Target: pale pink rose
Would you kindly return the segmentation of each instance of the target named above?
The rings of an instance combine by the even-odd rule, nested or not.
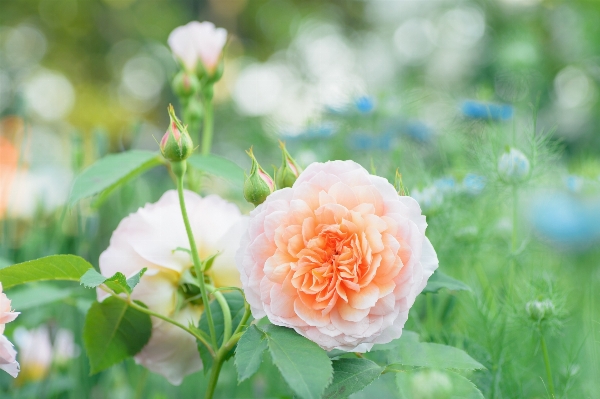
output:
[[[0,334],[4,334],[3,333],[5,329],[5,324],[10,322],[14,320],[21,312],[16,312],[12,311],[11,306],[11,301],[7,297],[2,291],[2,284],[0,281]]]
[[[12,344],[3,334],[5,329],[5,324],[14,320],[20,313],[11,310],[11,302],[3,292],[1,282],[0,285],[0,369],[4,370],[13,377],[16,378],[19,372],[19,364],[16,360],[16,352]]]
[[[19,364],[16,360],[16,352],[12,344],[4,335],[0,334],[0,369],[5,371],[15,379],[20,371]]]
[[[185,325],[189,323],[198,324],[203,308],[195,302],[188,302],[176,309],[182,275],[193,266],[190,254],[177,248],[189,249],[189,243],[182,217],[177,192],[172,190],[165,193],[157,203],[149,204],[122,220],[112,235],[108,249],[101,254],[99,263],[102,274],[108,277],[119,271],[128,277],[147,267],[147,271],[133,291],[132,298],[143,302],[152,310],[172,318]],[[190,191],[185,191],[185,200],[191,225],[201,260],[220,252],[210,272],[216,284],[223,281],[239,286],[239,275],[233,263],[234,254],[239,245],[239,232],[230,230],[243,223],[244,218],[236,206],[215,195],[211,195],[203,198]],[[194,337],[181,329],[159,319],[152,318],[153,328],[149,343],[134,357],[137,363],[165,377],[174,385],[179,385],[185,376],[200,370],[202,366]],[[99,301],[109,294],[98,289]]]
[[[193,21],[185,25],[181,26],[174,29],[169,36],[168,43],[176,58],[180,60],[188,71],[195,71],[198,61],[202,63],[209,74],[212,74],[216,68],[220,60],[223,48],[227,39],[227,31],[222,28],[216,28],[214,24],[210,22],[201,22]]]
[[[312,163],[299,177],[292,187],[279,190],[272,194],[250,214],[249,226],[237,253],[237,263],[245,293],[255,318],[267,317],[274,324],[291,328],[328,350],[337,349],[362,352],[370,350],[374,343],[386,343],[400,336],[410,308],[438,265],[436,253],[425,235],[426,223],[417,202],[410,197],[400,196],[386,179],[371,175],[354,161],[334,161],[325,163]]]

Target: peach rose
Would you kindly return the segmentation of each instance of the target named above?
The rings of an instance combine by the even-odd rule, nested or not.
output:
[[[189,323],[197,325],[203,308],[190,292],[183,289],[181,282],[184,274],[193,264],[190,254],[177,248],[189,249],[189,243],[182,217],[177,192],[172,190],[165,193],[157,203],[149,204],[122,220],[112,236],[109,247],[101,254],[99,263],[102,274],[108,277],[119,271],[128,277],[147,267],[147,271],[133,291],[132,298],[143,302],[152,310],[172,318],[185,325]],[[245,220],[236,206],[215,195],[211,195],[203,198],[190,191],[185,191],[185,200],[191,225],[201,260],[221,251],[214,263],[210,273],[216,285],[240,285],[239,275],[233,261]],[[156,373],[163,375],[174,385],[179,385],[185,376],[201,369],[201,362],[194,337],[176,326],[156,318],[152,318],[153,329],[150,341],[135,357],[136,362]],[[108,296],[106,292],[98,290],[99,301]]]
[[[292,187],[276,191],[250,214],[249,226],[237,253],[237,262],[246,296],[255,318],[267,317],[274,324],[291,328],[328,350],[337,349],[362,352],[370,350],[374,343],[386,343],[400,336],[410,308],[438,265],[436,253],[425,234],[426,222],[418,204],[413,198],[399,195],[386,179],[371,175],[354,161],[334,161],[325,163],[312,163],[299,177]]]
[[[175,57],[180,60],[187,71],[195,71],[198,62],[202,62],[206,70],[210,75],[214,72],[221,58],[222,51],[227,39],[227,31],[222,28],[216,28],[214,24],[210,22],[201,22],[193,21],[185,25],[181,26],[174,29],[169,36],[168,43]]]
[[[16,360],[16,352],[11,342],[3,335],[5,328],[5,324],[14,320],[20,313],[11,310],[11,302],[2,291],[2,285],[0,282],[0,369],[4,370],[14,378],[16,378],[20,369],[19,364]]]

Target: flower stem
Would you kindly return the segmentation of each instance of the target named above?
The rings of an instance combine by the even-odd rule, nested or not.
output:
[[[543,355],[548,383],[548,387],[552,398],[555,398],[555,391],[553,382],[552,371],[550,366],[550,362],[546,343],[545,338],[543,334],[541,334],[541,347]]]
[[[212,99],[205,97],[204,106],[204,119],[203,124],[202,147],[202,155],[209,155],[211,151],[212,140],[213,132],[213,108]]]
[[[212,344],[215,351],[218,347],[213,319],[209,304],[208,294],[204,279],[204,275],[195,241],[187,213],[184,197],[183,180],[186,170],[186,162],[184,159],[183,161],[171,163],[173,172],[177,177],[177,187],[181,211],[185,226],[190,246],[190,249],[201,293],[204,306],[204,311],[207,317]]]
[[[207,289],[215,298],[219,304],[222,310],[223,314],[224,325],[223,336],[223,346],[228,341],[231,336],[232,328],[232,323],[231,312],[226,300],[221,292],[217,291],[216,288],[210,285],[206,285]]]
[[[243,333],[235,331],[237,332],[227,341],[224,340],[223,346],[219,349],[213,363],[208,385],[207,390],[205,395],[205,399],[211,399],[213,396],[223,363],[224,363],[226,356],[231,350],[241,337]],[[240,326],[247,320],[249,316],[249,311],[247,318],[245,313]]]
[[[112,296],[124,302],[128,303],[128,305],[134,309],[160,319],[176,326],[182,329],[192,335],[206,346],[210,353],[214,356],[214,350],[208,341],[206,337],[178,322],[170,318],[159,313],[153,311],[145,307],[139,305],[130,299],[121,296],[106,288],[105,291],[109,292]]]

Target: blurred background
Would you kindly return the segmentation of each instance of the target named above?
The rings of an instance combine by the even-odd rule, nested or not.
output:
[[[167,104],[179,105],[170,85],[178,67],[165,41],[174,28],[194,20],[208,20],[229,31],[224,75],[215,88],[215,152],[248,169],[250,162],[244,151],[252,145],[263,167],[281,163],[277,140],[284,140],[300,165],[333,159],[351,159],[393,181],[396,168],[428,217],[430,236],[445,272],[468,283],[474,292],[430,294],[420,297],[407,325],[424,339],[462,347],[489,369],[472,377],[487,398],[547,398],[541,377],[544,372],[538,343],[531,331],[525,304],[546,298],[555,301],[551,356],[561,397],[600,398],[600,331],[600,133],[600,3],[593,0],[421,0],[417,1],[279,0],[0,0],[0,267],[55,253],[79,253],[95,265],[119,220],[147,202],[155,202],[172,183],[166,170],[152,170],[132,184],[119,189],[98,209],[86,201],[69,210],[65,205],[74,176],[105,154],[132,149],[158,150],[156,142],[168,126]],[[129,362],[90,378],[80,339],[83,316],[94,296],[69,286],[54,285],[14,291],[13,307],[24,313],[6,331],[17,345],[23,372],[17,381],[0,375],[1,397],[28,398],[138,398],[197,397],[205,382],[202,373],[188,377],[179,388]],[[257,380],[237,386],[233,365],[228,365],[217,390],[221,397],[292,397],[267,363]],[[528,158],[531,171],[515,202],[510,186],[498,175],[498,160],[508,146],[518,147]],[[249,211],[239,188],[217,179],[205,179],[201,192],[217,192]],[[397,397],[384,378],[362,396]],[[46,289],[53,301],[36,302],[29,289]],[[508,262],[516,263],[517,275],[506,276]],[[518,251],[510,251],[516,236]],[[200,132],[190,132],[197,143]]]

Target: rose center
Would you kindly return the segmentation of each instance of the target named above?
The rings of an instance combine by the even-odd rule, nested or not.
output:
[[[347,290],[359,291],[361,278],[368,272],[370,265],[366,256],[371,254],[364,236],[347,230],[344,225],[318,226],[319,233],[309,241],[299,255],[298,266],[292,278],[292,284],[299,292],[306,301],[312,302],[313,308],[328,312],[335,304],[339,297],[348,302]]]

